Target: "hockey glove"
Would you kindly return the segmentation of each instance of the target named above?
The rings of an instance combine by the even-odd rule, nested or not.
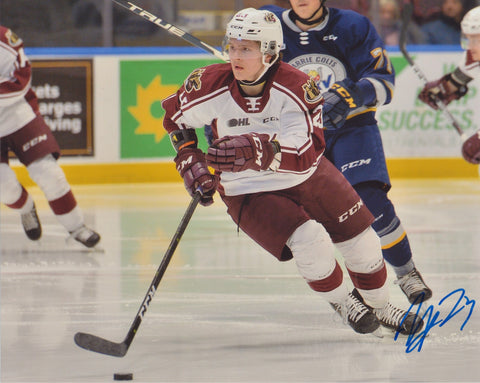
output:
[[[267,134],[250,133],[236,136],[226,136],[214,141],[212,145],[208,150],[206,157],[208,165],[219,171],[238,172],[250,169],[258,171],[268,169],[274,158],[275,153],[279,151],[279,146],[277,142],[271,142]]]
[[[465,141],[462,146],[462,154],[465,160],[473,164],[480,164],[480,130],[479,130]]]
[[[345,79],[345,80],[334,83],[330,89],[323,94],[324,100],[323,112],[324,116],[324,128],[328,130],[338,129],[343,127],[347,116],[350,110],[357,108],[363,105],[364,99],[358,86],[351,79]]]
[[[213,204],[213,197],[218,185],[218,176],[211,174],[207,166],[204,153],[198,148],[187,147],[179,151],[174,160],[178,171],[183,178],[186,189],[192,197],[198,188],[199,188],[202,194],[200,202],[201,205],[206,206]]]
[[[438,80],[426,83],[423,89],[420,93],[418,97],[421,101],[425,103],[435,110],[439,110],[438,101],[440,101],[447,105],[454,100],[456,100],[464,96],[468,92],[468,88],[466,84],[462,84],[453,80],[451,74],[447,74]]]

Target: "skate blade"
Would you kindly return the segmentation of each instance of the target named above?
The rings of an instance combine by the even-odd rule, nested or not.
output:
[[[421,329],[416,332],[413,334],[408,334],[399,333],[397,334],[396,330],[394,330],[390,328],[382,326],[385,331],[387,338],[392,338],[392,339],[396,337],[399,339],[407,339],[412,336],[414,336],[420,332],[422,330]],[[426,338],[430,336],[430,334],[428,333],[426,334],[421,335]]]
[[[371,333],[374,336],[378,338],[383,338],[383,333],[382,328],[380,325],[376,330]]]

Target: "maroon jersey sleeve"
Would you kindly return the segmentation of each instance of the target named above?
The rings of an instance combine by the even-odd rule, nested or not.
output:
[[[0,59],[0,66],[2,81],[0,84],[0,98],[7,98],[25,90],[26,88],[30,86],[31,74],[31,66],[24,52],[24,47],[23,42],[16,34],[6,27],[0,26],[0,55],[2,56]]]

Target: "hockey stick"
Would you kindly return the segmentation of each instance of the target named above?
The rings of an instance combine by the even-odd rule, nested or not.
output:
[[[123,0],[112,0],[112,1],[145,19],[164,29],[168,32],[183,39],[193,45],[202,49],[220,59],[224,61],[229,59],[220,51],[183,30],[169,23],[168,23],[144,9],[136,5],[129,1]]]
[[[125,356],[137,332],[145,314],[171,259],[176,248],[201,198],[201,193],[197,191],[191,201],[175,233],[150,286],[144,299],[128,332],[123,341],[119,343],[110,341],[94,335],[81,332],[77,332],[74,337],[75,343],[80,347],[90,351],[117,357],[121,357]]]
[[[403,55],[419,79],[423,81],[424,85],[429,81],[424,73],[413,60],[408,52],[406,48],[407,33],[407,29],[410,22],[413,10],[413,6],[411,1],[405,0],[403,5],[402,12],[402,24],[400,37],[399,42],[399,47]],[[459,124],[454,117],[447,107],[441,100],[437,100],[437,104],[439,108],[444,114],[449,122],[455,129],[460,136],[463,141],[467,140],[467,135],[463,131]]]

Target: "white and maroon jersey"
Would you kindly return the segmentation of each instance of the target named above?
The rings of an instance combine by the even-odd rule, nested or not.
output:
[[[459,65],[458,66],[461,71],[468,76],[473,79],[480,79],[480,61],[474,61],[471,54],[469,50],[468,50],[463,53],[463,55]]]
[[[194,70],[177,93],[164,100],[162,105],[166,112],[164,119],[164,127],[169,133],[175,130],[201,128],[205,125],[211,125],[215,138],[256,132],[266,134],[280,143],[281,149],[281,163],[276,171],[269,170],[263,171],[246,170],[241,172],[221,172],[221,183],[227,195],[237,195],[265,191],[281,190],[300,184],[312,175],[324,150],[325,145],[322,128],[322,111],[323,99],[315,82],[307,75],[285,63],[277,63],[272,68],[261,96],[255,97],[245,96],[233,75],[230,64],[215,64]]]
[[[35,118],[35,114],[37,106],[36,101],[36,97],[31,87],[31,67],[29,62],[24,53],[23,45],[23,41],[19,38],[9,29],[0,25],[0,137],[6,136],[20,129]]]

